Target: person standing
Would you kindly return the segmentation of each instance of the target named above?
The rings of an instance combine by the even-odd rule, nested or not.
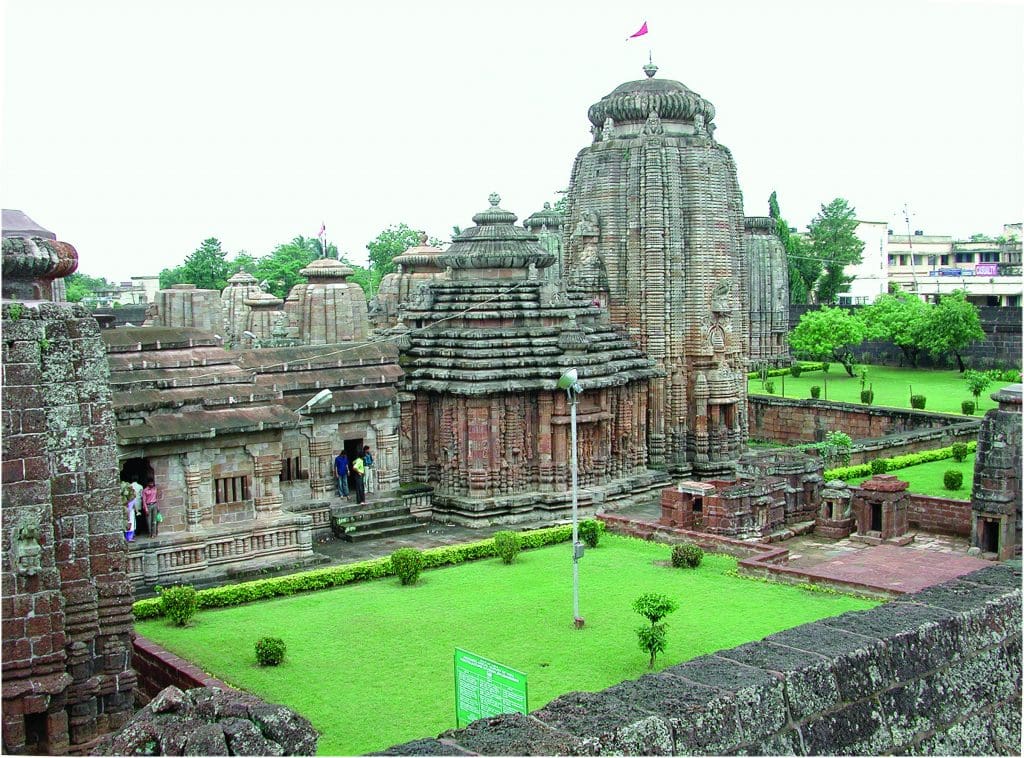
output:
[[[127,483],[122,483],[120,490],[120,494],[122,502],[122,506],[125,510],[125,535],[126,541],[130,542],[134,540],[136,524],[136,501],[134,489]]]
[[[337,479],[337,492],[339,497],[349,497],[349,484],[348,480],[349,472],[349,462],[346,454],[343,449],[336,457],[334,462]]]
[[[148,479],[142,491],[142,509],[144,517],[148,520],[147,523],[150,537],[154,537],[158,536],[159,524],[162,520],[157,501],[157,491],[153,479]]]
[[[354,484],[357,504],[363,503],[365,500],[364,477],[365,473],[365,465],[361,455],[356,455],[352,465],[352,469],[354,476]]]
[[[365,489],[366,493],[373,493],[375,490],[375,470],[373,457],[369,446],[364,446],[362,456],[366,471],[365,476]]]

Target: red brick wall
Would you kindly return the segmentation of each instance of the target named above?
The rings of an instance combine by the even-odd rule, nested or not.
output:
[[[230,690],[230,686],[219,680],[210,676],[197,667],[163,648],[146,638],[136,634],[133,638],[133,666],[138,676],[138,686],[148,699],[153,697],[166,687],[172,685],[184,690],[197,687],[212,686]]]
[[[957,500],[912,494],[909,499],[908,517],[911,527],[931,532],[969,537],[971,533],[972,512],[970,501]]]

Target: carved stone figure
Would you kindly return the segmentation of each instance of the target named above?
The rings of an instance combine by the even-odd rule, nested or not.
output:
[[[657,111],[652,110],[649,114],[644,127],[644,134],[651,135],[661,135],[663,132],[663,127]]]
[[[615,130],[613,119],[610,116],[605,119],[601,132],[601,138],[605,141],[613,139]]]
[[[12,540],[12,551],[17,573],[23,576],[34,576],[41,570],[41,557],[42,549],[40,545],[41,534],[38,524],[26,521],[21,524],[17,529]]]

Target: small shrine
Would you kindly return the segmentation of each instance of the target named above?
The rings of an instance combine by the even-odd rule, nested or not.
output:
[[[850,535],[850,539],[869,544],[878,544],[885,542],[901,545],[909,544],[913,539],[913,534],[908,533],[908,508],[909,502],[908,483],[888,474],[878,474],[858,487],[853,488],[852,509],[856,522],[856,532]]]

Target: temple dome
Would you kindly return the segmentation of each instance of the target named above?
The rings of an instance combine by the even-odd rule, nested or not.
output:
[[[499,208],[500,196],[493,192],[489,198],[491,207],[473,216],[473,220],[477,225],[466,230],[454,238],[449,248],[437,258],[440,265],[457,269],[524,269],[531,263],[538,269],[551,266],[557,257],[540,246],[537,235],[514,225],[518,218],[513,212]]]
[[[609,116],[615,124],[626,122],[644,122],[653,110],[661,120],[692,122],[697,115],[703,116],[705,122],[709,123],[715,118],[715,109],[712,103],[680,82],[666,79],[656,79],[653,75],[658,67],[650,65],[644,67],[648,78],[624,83],[589,108],[588,117],[593,126],[601,127]]]

